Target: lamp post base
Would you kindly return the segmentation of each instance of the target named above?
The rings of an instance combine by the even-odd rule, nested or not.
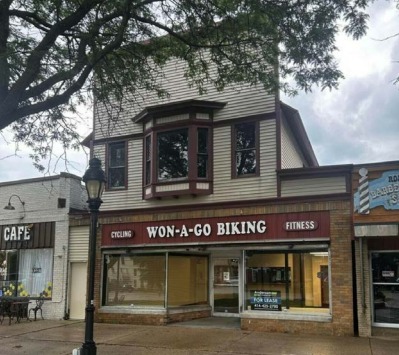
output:
[[[83,344],[81,348],[79,349],[80,351],[79,355],[95,355],[97,354],[97,350],[95,342],[91,342],[93,343],[87,343]]]

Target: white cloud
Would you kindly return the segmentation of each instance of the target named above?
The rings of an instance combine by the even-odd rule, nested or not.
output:
[[[88,150],[82,148],[80,151],[68,150],[65,156],[61,146],[55,146],[53,154],[50,159],[42,162],[46,169],[46,172],[40,172],[33,166],[33,162],[29,155],[30,148],[22,144],[16,145],[12,140],[12,134],[6,128],[0,136],[0,182],[12,181],[58,174],[61,172],[67,172],[78,176],[82,176],[88,165]]]
[[[399,37],[393,37],[383,41],[378,40],[389,37],[399,32],[399,26],[397,20],[399,12],[392,2],[375,2],[370,9],[371,19],[368,34],[363,39],[356,41],[350,39],[342,34],[338,37],[337,44],[338,48],[337,57],[340,68],[345,77],[337,90],[329,91],[321,91],[316,89],[313,93],[307,94],[302,93],[295,98],[281,97],[284,101],[299,110],[320,164],[324,165],[348,163],[360,163],[395,160],[399,159],[399,141],[397,137],[399,130],[399,87],[393,85],[393,80],[398,76],[399,68]]]

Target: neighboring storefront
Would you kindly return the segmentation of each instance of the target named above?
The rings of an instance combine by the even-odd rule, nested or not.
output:
[[[399,219],[399,161],[368,164],[355,166],[353,176],[354,202],[354,229],[356,244],[356,269],[359,330],[359,336],[365,336],[391,334],[399,335],[399,235],[398,231]]]
[[[0,242],[0,283],[1,285],[0,294],[5,296],[24,297],[43,297],[47,299],[52,299],[53,262],[54,250],[55,222],[42,223],[7,225],[0,226],[1,239]]]
[[[319,334],[353,335],[350,215],[350,201],[338,201],[288,204],[279,206],[280,213],[273,213],[277,207],[253,204],[236,209],[231,208],[184,212],[147,214],[142,216],[107,217],[101,227],[101,250],[98,273],[101,278],[100,304],[96,317],[96,321],[147,324],[161,324],[208,316],[240,317],[242,329],[273,331],[303,332]]]
[[[69,273],[69,215],[71,211],[84,211],[86,207],[86,193],[79,177],[66,173],[54,176],[21,180],[0,183],[0,258],[0,292],[2,296],[15,297],[28,297],[34,300],[43,296],[45,300],[42,310],[44,319],[57,319],[68,318],[68,286],[71,281],[68,277]],[[33,300],[30,306],[34,306]]]

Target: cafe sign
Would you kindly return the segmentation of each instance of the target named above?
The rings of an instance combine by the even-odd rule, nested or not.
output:
[[[31,237],[30,234],[30,226],[28,225],[17,225],[13,226],[8,226],[3,228],[3,235],[2,237],[5,242],[12,241],[29,241]]]

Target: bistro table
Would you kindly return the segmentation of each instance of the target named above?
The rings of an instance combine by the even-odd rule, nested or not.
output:
[[[29,321],[31,321],[29,318],[28,309],[30,302],[29,298],[23,297],[2,297],[0,300],[0,308],[1,324],[6,316],[9,318],[9,325],[11,325],[11,321],[15,318],[17,323],[20,323],[21,319],[25,318]]]

